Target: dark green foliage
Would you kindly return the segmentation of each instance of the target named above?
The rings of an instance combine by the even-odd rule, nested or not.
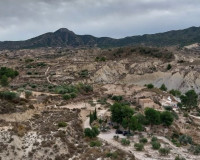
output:
[[[63,97],[64,100],[68,100],[72,97],[68,94],[64,94]]]
[[[59,86],[56,86],[55,89],[55,93],[60,94],[73,93],[77,93],[78,91],[77,87],[73,85],[63,85]]]
[[[143,125],[148,125],[149,122],[148,121],[144,115],[140,113],[136,114],[135,116],[138,120],[139,123]]]
[[[90,111],[89,119],[90,117],[89,121],[90,119],[89,124],[90,122],[90,126],[94,120],[93,113],[92,115]]]
[[[42,62],[36,64],[38,65],[36,66],[41,67],[45,67],[46,65],[46,63]]]
[[[120,104],[121,103],[116,103],[112,105],[111,108],[111,118],[113,122],[117,122],[117,123],[121,124],[124,118],[129,118],[127,119],[131,118],[134,113],[134,110],[128,106]]]
[[[3,75],[0,80],[1,85],[4,86],[8,86],[9,82],[8,81],[8,77],[5,75]]]
[[[61,127],[66,127],[67,125],[67,123],[63,122],[59,122],[58,125],[59,129]]]
[[[137,151],[141,151],[145,148],[144,147],[143,143],[138,143],[134,144],[134,146]]]
[[[152,108],[146,108],[145,110],[145,114],[146,118],[151,125],[159,125],[160,123],[160,112],[159,112]]]
[[[17,98],[18,98],[18,96],[15,92],[5,91],[4,92],[0,92],[0,98],[8,100],[13,100]]]
[[[88,128],[87,127],[84,131],[85,136],[91,138],[96,138],[94,137],[98,136],[99,132],[98,128],[94,127],[92,129]]]
[[[11,78],[12,79],[19,75],[20,74],[16,71],[10,68],[5,67],[1,67],[0,70],[0,82],[2,86],[8,86],[9,82],[8,83],[8,78]]]
[[[25,59],[25,62],[28,63],[35,61],[32,59]]]
[[[166,156],[170,153],[170,149],[168,148],[160,148],[159,151],[160,155],[165,156]]]
[[[138,141],[141,143],[147,143],[149,141],[145,138],[142,138]]]
[[[198,97],[197,93],[193,90],[189,90],[189,91],[185,93],[186,94],[181,96],[181,98],[180,96],[183,107],[186,107],[186,109],[191,109],[197,107],[197,101]]]
[[[105,62],[106,60],[106,58],[104,57],[97,57],[96,56],[95,61],[99,62],[97,61]]]
[[[189,149],[189,151],[195,155],[200,155],[200,145],[192,145]]]
[[[70,92],[70,96],[72,99],[77,97],[77,94],[72,92],[71,94]]]
[[[89,76],[89,74],[88,70],[82,70],[82,71],[78,73],[81,78],[85,78]]]
[[[151,142],[154,142],[158,140],[156,136],[155,138],[154,135],[151,140]]]
[[[113,96],[112,99],[113,100],[117,102],[119,102],[123,100],[123,97],[121,96]]]
[[[118,156],[117,152],[109,152],[106,154],[106,158],[107,157],[111,158],[116,159]]]
[[[169,93],[176,97],[180,97],[181,96],[181,92],[177,90],[172,89],[172,90],[169,91]]]
[[[160,88],[162,91],[167,91],[167,87],[164,85],[166,84],[162,84]]]
[[[175,157],[175,160],[187,160],[185,158],[181,157],[179,155]]]
[[[93,113],[94,120],[97,120],[97,112],[95,107],[95,111]]]
[[[167,70],[170,70],[172,68],[171,64],[168,64],[167,66]]]
[[[124,138],[121,139],[121,144],[125,146],[126,146],[130,145],[130,141],[128,139]]]
[[[181,137],[180,135],[178,139],[180,143],[180,144],[185,145],[194,143],[193,142],[193,141],[191,137],[187,135],[181,135]]]
[[[96,147],[94,146],[99,147],[103,144],[99,141],[91,141],[90,143],[90,147]]]
[[[146,85],[148,89],[150,89],[154,88],[154,85],[152,84],[148,84]]]
[[[154,150],[158,150],[161,146],[161,144],[157,141],[152,141],[151,143],[152,147]]]
[[[173,122],[174,119],[172,114],[170,113],[172,112],[166,111],[162,112],[160,115],[161,123],[166,126],[170,126]]]

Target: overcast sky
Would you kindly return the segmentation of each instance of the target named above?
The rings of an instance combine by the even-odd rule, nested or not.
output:
[[[47,32],[52,32],[60,28],[67,28],[73,31],[77,34],[90,34],[98,37],[107,36],[115,38],[119,38],[129,36],[153,33],[162,32],[170,30],[182,29],[193,26],[200,26],[200,0],[0,0],[0,41],[9,40],[23,40],[34,37]]]

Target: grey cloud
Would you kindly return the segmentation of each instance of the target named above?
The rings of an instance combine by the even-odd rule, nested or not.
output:
[[[116,38],[141,34],[161,32],[174,29],[180,29],[192,26],[199,26],[200,24],[199,20],[200,12],[200,1],[198,0],[143,0],[33,0],[0,0],[0,40],[21,40],[30,38],[49,31],[54,31],[62,27],[65,27],[73,31],[78,34],[89,34],[100,37],[101,36],[110,36]]]

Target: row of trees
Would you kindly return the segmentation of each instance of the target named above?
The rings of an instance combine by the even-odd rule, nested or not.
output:
[[[145,115],[139,114],[134,114],[134,108],[133,110],[130,106],[121,104],[122,103],[116,103],[111,106],[111,120],[116,123],[123,126],[123,128],[130,130],[128,131],[133,130],[133,131],[137,130],[141,131],[143,129],[143,125],[157,125],[162,124],[165,126],[170,126],[173,122],[174,119],[172,113],[168,111],[160,112],[152,108],[146,108],[145,111]]]

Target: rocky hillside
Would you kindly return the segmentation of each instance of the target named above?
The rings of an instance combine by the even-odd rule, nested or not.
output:
[[[52,47],[96,47],[94,46],[101,47],[118,47],[132,45],[139,45],[143,44],[144,45],[163,46],[180,45],[182,46],[200,42],[200,27],[193,27],[183,30],[171,31],[163,33],[145,35],[128,37],[120,39],[116,39],[105,37],[98,38],[90,35],[77,35],[73,32],[67,29],[63,28],[60,29],[55,32],[51,33],[47,33],[31,39],[23,41],[10,41],[0,42],[0,50],[9,49],[22,49],[29,48]]]

